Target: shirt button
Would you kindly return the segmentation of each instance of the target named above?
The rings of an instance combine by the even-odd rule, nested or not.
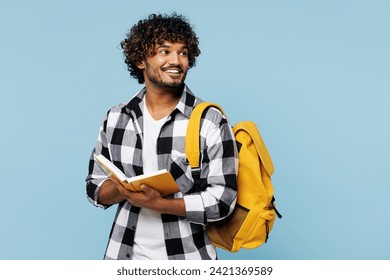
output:
[[[129,258],[130,258],[130,254],[126,254],[126,257]]]

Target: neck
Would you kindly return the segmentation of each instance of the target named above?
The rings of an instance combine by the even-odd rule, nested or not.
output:
[[[169,115],[176,106],[181,96],[183,90],[183,86],[179,89],[163,88],[158,88],[150,87],[146,86],[146,90],[145,97],[146,105],[152,117],[157,120],[165,117]]]

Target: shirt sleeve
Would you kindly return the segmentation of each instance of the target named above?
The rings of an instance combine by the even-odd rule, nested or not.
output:
[[[98,155],[101,154],[105,156],[106,158],[110,159],[107,143],[106,137],[107,119],[108,113],[106,118],[102,121],[100,127],[98,136],[96,144],[91,154],[89,162],[88,175],[86,179],[86,187],[87,197],[90,202],[94,205],[98,207],[105,208],[103,209],[107,208],[111,205],[104,205],[99,203],[98,195],[101,185],[109,178],[100,167],[94,159],[94,154]]]
[[[217,110],[213,108],[206,113],[201,125],[200,137],[203,144],[202,153],[202,163],[199,183],[202,191],[189,194],[183,196],[185,203],[187,220],[191,222],[205,225],[209,222],[217,221],[225,218],[232,213],[236,202],[237,190],[238,155],[237,148],[232,129],[224,116]]]

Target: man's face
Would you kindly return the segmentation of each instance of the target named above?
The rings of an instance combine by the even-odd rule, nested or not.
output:
[[[189,63],[188,56],[188,50],[185,44],[181,43],[175,43],[164,41],[163,44],[157,44],[153,53],[146,56],[146,58],[138,67],[144,70],[145,84],[151,83],[155,86],[167,88],[178,88],[182,86],[186,77],[188,70]]]

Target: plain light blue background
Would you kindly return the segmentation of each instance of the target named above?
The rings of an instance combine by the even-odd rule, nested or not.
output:
[[[105,211],[94,207],[86,199],[84,182],[90,152],[95,143],[100,121],[110,107],[131,97],[141,87],[129,75],[124,65],[119,43],[132,25],[149,14],[178,12],[189,18],[200,40],[201,55],[188,76],[187,84],[198,95],[223,106],[232,123],[249,118],[257,123],[274,161],[276,171],[273,178],[278,206],[284,217],[276,222],[269,242],[262,247],[233,254],[220,251],[220,259],[390,259],[390,189],[389,173],[390,113],[390,5],[388,1],[169,1],[108,1],[0,0],[0,60],[1,126],[0,259],[102,259],[116,207]]]

